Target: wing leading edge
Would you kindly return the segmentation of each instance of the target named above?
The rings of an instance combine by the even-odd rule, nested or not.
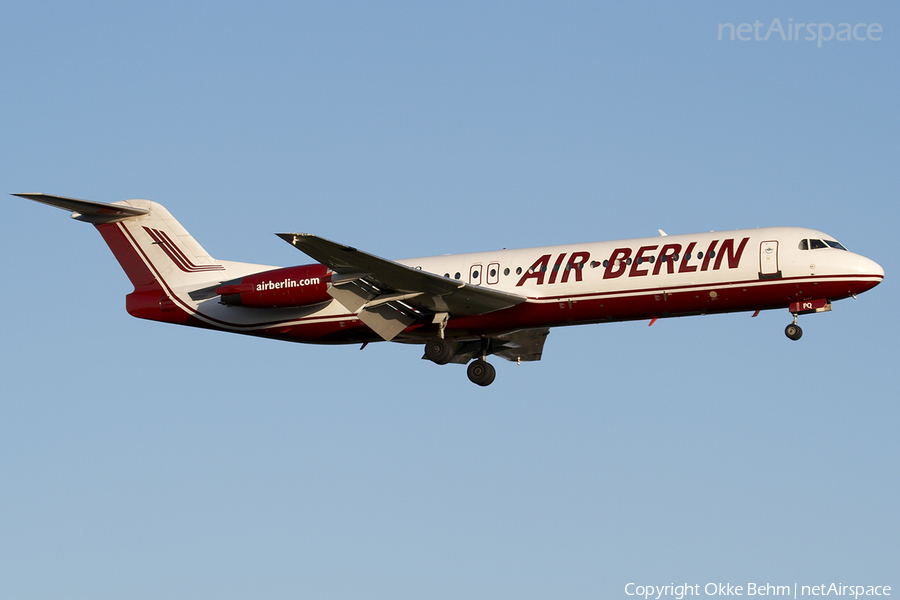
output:
[[[526,297],[472,285],[406,266],[311,234],[295,233],[276,234],[287,242],[335,272],[329,294],[351,312],[360,311],[359,318],[386,340],[391,340],[413,322],[427,316],[434,316],[436,323],[445,318],[484,314],[512,307],[526,301]]]

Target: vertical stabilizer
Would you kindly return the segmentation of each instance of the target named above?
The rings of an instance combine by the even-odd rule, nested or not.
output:
[[[228,279],[226,266],[212,258],[162,205],[146,200],[129,200],[109,204],[43,194],[15,194],[21,197],[71,211],[73,218],[93,224],[101,234],[136,290],[126,298],[127,311],[134,316],[170,322],[184,322],[188,315],[177,308],[175,300],[178,294],[215,285]]]
[[[126,273],[135,285],[146,285],[150,276],[171,289],[194,288],[222,281],[226,267],[213,259],[206,251],[162,205],[146,200],[130,200],[115,204],[145,210],[145,214],[111,223],[102,223],[96,225]]]

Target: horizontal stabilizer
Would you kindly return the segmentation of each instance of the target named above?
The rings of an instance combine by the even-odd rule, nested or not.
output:
[[[37,193],[28,194],[13,194],[13,195],[74,212],[71,218],[95,224],[116,222],[133,217],[149,214],[149,209],[138,208],[120,204],[109,204]]]

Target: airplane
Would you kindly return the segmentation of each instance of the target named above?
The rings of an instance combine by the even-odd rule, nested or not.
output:
[[[801,339],[797,316],[830,311],[833,301],[855,296],[880,284],[885,272],[875,261],[849,251],[828,234],[805,228],[773,227],[669,236],[659,229],[659,237],[437,256],[393,261],[307,233],[275,234],[317,262],[283,268],[213,259],[161,204],[143,199],[105,203],[41,194],[13,195],[71,211],[74,219],[94,224],[135,288],[126,297],[126,312],[137,318],[290,341],[317,344],[366,344],[380,340],[424,346],[424,358],[438,364],[468,364],[467,377],[478,386],[491,385],[497,372],[486,359],[492,354],[517,363],[540,360],[550,327],[641,320],[720,313],[788,309],[794,318],[784,331],[789,340]]]

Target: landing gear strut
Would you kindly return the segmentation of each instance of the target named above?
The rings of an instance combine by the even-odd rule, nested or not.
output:
[[[488,338],[481,338],[481,347],[480,358],[471,362],[467,368],[467,377],[474,383],[482,387],[490,385],[494,381],[496,374],[494,367],[485,360],[487,355],[491,353],[491,340]]]
[[[785,329],[785,334],[790,340],[796,341],[800,339],[803,333],[801,328],[797,323],[797,316],[795,313],[794,316],[793,323],[788,325]]]
[[[480,386],[488,386],[494,381],[496,374],[494,367],[483,359],[478,359],[471,362],[467,369],[467,376],[472,382]]]

